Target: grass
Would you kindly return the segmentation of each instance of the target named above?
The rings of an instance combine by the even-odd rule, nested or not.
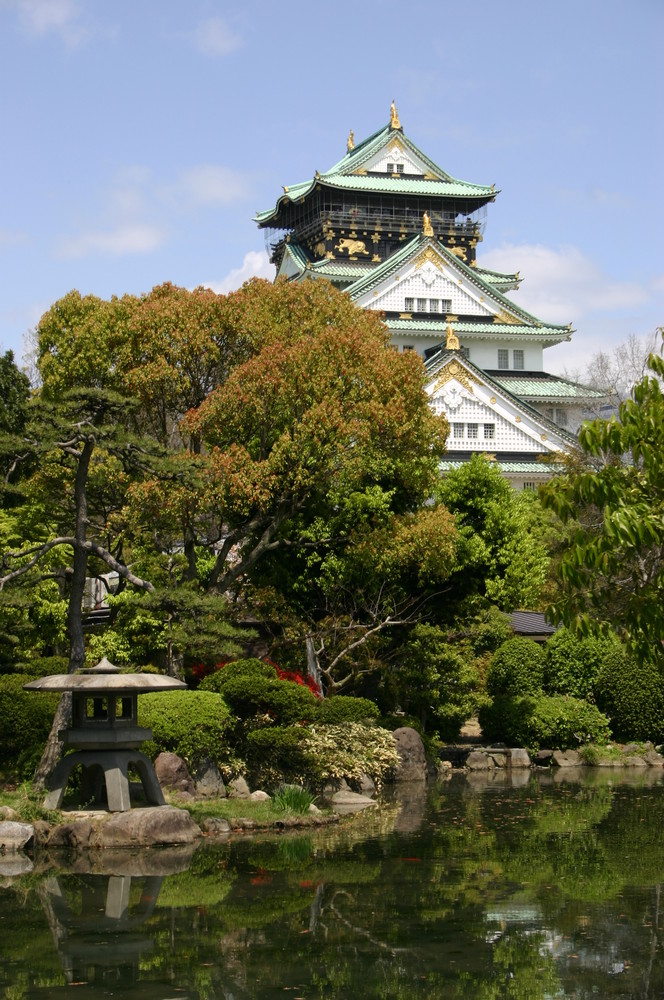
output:
[[[298,813],[291,809],[284,810],[273,800],[256,802],[248,799],[213,798],[200,801],[181,803],[174,796],[173,803],[187,810],[199,825],[207,818],[218,817],[231,821],[246,818],[254,820],[258,826],[268,827],[282,823],[285,817],[308,814],[308,805],[307,811]]]

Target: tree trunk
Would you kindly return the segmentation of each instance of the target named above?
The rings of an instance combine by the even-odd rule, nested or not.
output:
[[[311,635],[307,635],[305,640],[306,648],[307,667],[308,675],[315,681],[323,696],[322,678],[318,658],[316,653],[313,639]]]
[[[90,462],[94,446],[94,440],[84,442],[78,461],[75,482],[75,499],[76,523],[72,573],[67,620],[67,624],[70,641],[70,652],[68,672],[73,673],[85,665],[85,644],[82,623],[82,606],[87,569],[88,553],[83,546],[87,539],[88,509],[86,486]],[[57,733],[69,726],[71,720],[72,698],[70,691],[62,696],[56,711],[48,739],[33,780],[34,786],[39,789],[45,788],[62,754],[62,744]]]

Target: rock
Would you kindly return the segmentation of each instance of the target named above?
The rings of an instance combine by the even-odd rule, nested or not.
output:
[[[552,753],[552,764],[557,767],[577,767],[582,766],[583,762],[578,752],[574,750],[563,751],[557,750]]]
[[[228,797],[234,799],[248,799],[250,796],[250,791],[246,781],[243,777],[237,777],[230,782],[228,788]]]
[[[88,846],[95,828],[91,822],[83,820],[52,826],[47,842],[49,847],[65,849],[80,849]]]
[[[511,768],[531,768],[531,763],[530,756],[526,750],[521,748],[511,748],[510,763]]]
[[[12,808],[5,805],[0,807],[0,821],[19,821],[20,818],[18,813]]]
[[[453,768],[451,762],[446,760],[439,760],[437,763],[437,768],[436,775],[439,780],[449,780],[451,777]]]
[[[408,727],[402,727],[395,730],[392,734],[399,757],[399,762],[394,777],[395,782],[412,781],[410,782],[426,782],[427,770],[425,750],[420,736],[415,729]]]
[[[34,831],[34,841],[35,845],[41,847],[47,844],[51,833],[52,825],[44,820],[38,820],[33,823]]]
[[[255,790],[249,794],[249,799],[253,801],[268,801],[272,798],[269,794],[262,790]]]
[[[475,750],[470,753],[466,760],[466,766],[469,770],[476,771],[487,771],[494,770],[495,764],[492,756],[482,751]]]
[[[648,766],[647,761],[641,756],[636,754],[632,754],[626,756],[623,761],[624,766],[631,767],[642,767],[644,768]]]
[[[325,785],[322,790],[322,796],[329,798],[338,791],[352,791],[352,790],[344,777],[340,779],[330,779]]]
[[[494,751],[496,750],[487,750],[487,756],[493,761],[495,768],[507,768],[509,761],[509,756],[508,751],[504,750]]]
[[[641,747],[637,744],[633,743],[629,743],[622,747],[622,751],[625,756],[640,755],[641,751]]]
[[[141,846],[155,846],[192,843],[200,835],[201,831],[188,812],[171,806],[162,806],[134,809],[114,814],[103,826],[96,830],[90,845],[101,848],[135,848]]]
[[[344,815],[357,812],[377,805],[375,801],[368,797],[351,791],[338,791],[333,794],[330,800],[330,803],[335,812],[340,815]]]
[[[368,797],[372,797],[376,792],[376,787],[374,782],[370,776],[364,773],[362,773],[359,779],[355,784],[355,790]]]
[[[208,797],[225,798],[227,794],[223,779],[217,766],[213,761],[205,760],[196,771],[195,778],[196,794],[201,797]]]
[[[311,803],[309,807],[308,812],[313,815],[321,815],[321,810],[313,803]]]
[[[34,836],[34,827],[30,824],[8,820],[0,822],[0,853],[7,854],[21,851],[32,843]]]
[[[202,827],[203,831],[211,835],[217,836],[220,835],[228,835],[231,830],[231,825],[225,818],[219,817],[206,817],[202,822]]]
[[[162,788],[178,792],[186,792],[193,795],[197,789],[183,759],[174,753],[161,752],[155,760],[155,771]]]
[[[551,765],[553,757],[553,751],[546,749],[541,749],[534,754],[533,759],[534,766],[543,767],[548,767]]]
[[[651,749],[644,755],[644,759],[647,764],[652,767],[660,767],[664,766],[664,757],[659,753],[653,749]]]

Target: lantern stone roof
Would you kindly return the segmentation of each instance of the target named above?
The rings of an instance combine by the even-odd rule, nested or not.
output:
[[[342,190],[381,194],[417,195],[466,201],[478,207],[494,199],[497,193],[494,186],[481,185],[454,178],[423,153],[400,129],[395,129],[389,124],[358,144],[328,170],[323,173],[316,172],[312,179],[285,187],[274,208],[256,214],[255,220],[260,227],[275,223],[282,207],[306,199],[318,186]],[[401,173],[387,173],[372,168],[382,155],[389,154],[390,150],[401,153],[406,158],[408,169]]]
[[[105,691],[135,693],[185,689],[187,685],[183,681],[161,674],[134,672],[122,672],[122,668],[116,666],[105,658],[94,667],[70,674],[48,675],[23,684],[25,690],[56,692],[81,692],[100,693]]]

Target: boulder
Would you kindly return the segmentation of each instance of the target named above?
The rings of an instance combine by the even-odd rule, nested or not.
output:
[[[262,790],[256,790],[250,793],[249,798],[252,801],[269,801],[271,797],[269,794]]]
[[[169,752],[162,752],[157,757],[154,764],[156,774],[162,788],[177,792],[184,792],[194,795],[196,787],[184,760],[176,754]]]
[[[466,767],[472,771],[490,771],[495,769],[495,763],[492,756],[482,751],[474,750],[468,756],[466,760]]]
[[[644,768],[648,766],[647,761],[641,756],[636,754],[626,755],[623,762],[624,766],[631,767],[642,767]]]
[[[364,773],[362,773],[359,779],[354,783],[355,787],[354,790],[368,797],[374,796],[376,792],[376,787],[374,782],[370,776]]]
[[[399,762],[394,777],[395,782],[426,782],[427,772],[426,757],[423,742],[418,732],[410,727],[402,727],[395,730],[392,734],[399,757]]]
[[[357,812],[369,808],[376,807],[376,802],[369,797],[350,791],[339,791],[334,793],[329,801],[334,811],[340,815],[344,815]]]
[[[28,873],[33,870],[33,864],[29,857],[23,854],[15,853],[14,854],[0,857],[0,876],[9,880],[7,884],[11,884],[11,879]]]
[[[206,817],[202,822],[202,828],[204,832],[214,836],[227,835],[231,832],[231,824],[224,817]]]
[[[83,820],[56,825],[51,828],[48,840],[49,848],[71,849],[75,850],[89,846],[95,828],[92,822]]]
[[[34,827],[30,824],[9,820],[0,821],[0,853],[5,854],[15,853],[24,849],[32,843],[34,836]]]
[[[228,797],[234,799],[248,799],[250,796],[250,790],[246,781],[243,777],[237,777],[230,782],[228,788]]]
[[[512,748],[510,752],[510,764],[511,768],[531,768],[531,763],[530,756],[526,750],[522,748]]]
[[[89,845],[100,848],[134,848],[142,846],[156,846],[192,843],[200,835],[201,831],[188,812],[171,806],[162,806],[135,809],[113,814],[109,820],[95,832]]]
[[[576,750],[569,750],[565,751],[555,750],[552,755],[552,764],[557,767],[563,768],[572,767],[578,767],[583,765],[582,759]]]
[[[547,767],[551,766],[553,755],[553,751],[546,749],[539,749],[533,756],[533,763],[538,767]]]
[[[19,821],[20,819],[19,814],[12,808],[8,806],[4,805],[0,807],[0,821]]]
[[[208,797],[225,798],[227,794],[223,779],[217,766],[213,761],[205,760],[198,768],[195,775],[195,780],[196,794],[201,797]]]
[[[659,753],[653,749],[651,749],[644,755],[644,759],[649,766],[654,767],[660,767],[664,766],[664,757]]]

